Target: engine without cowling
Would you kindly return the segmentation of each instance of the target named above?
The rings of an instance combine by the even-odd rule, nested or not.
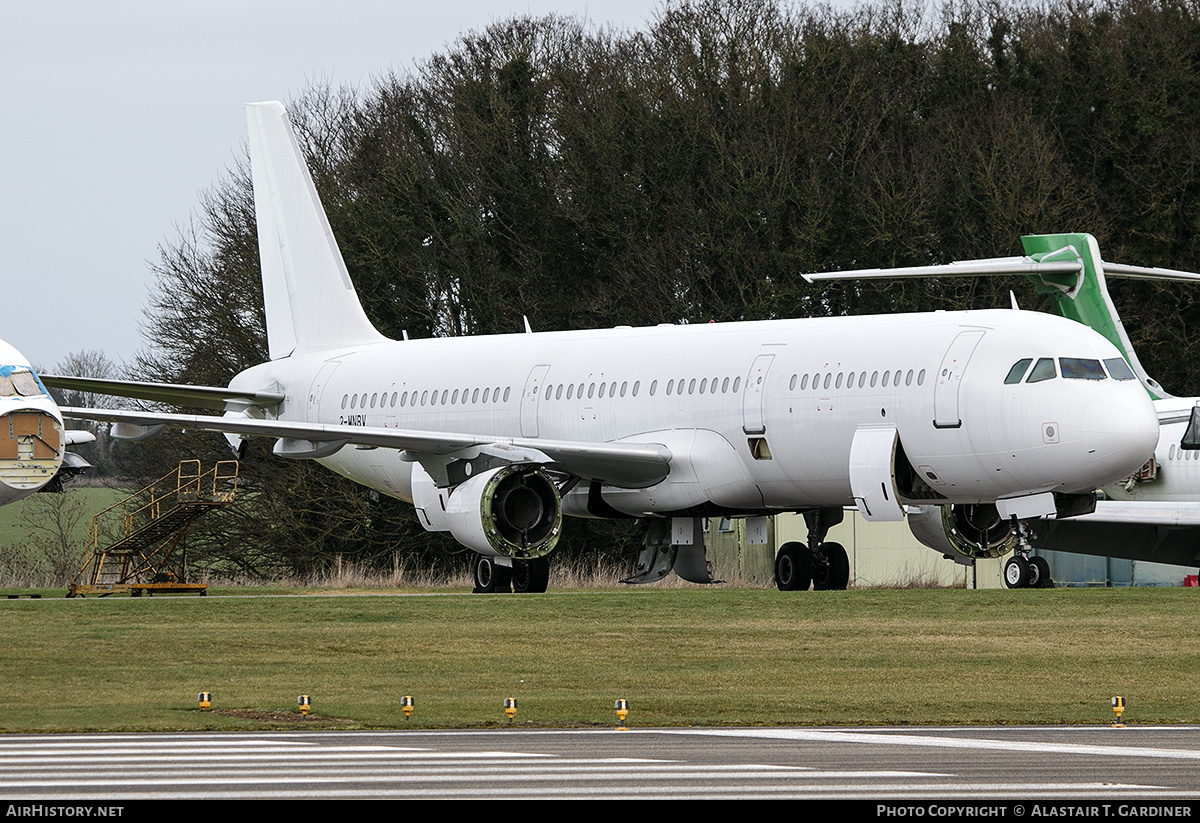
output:
[[[422,524],[431,531],[449,531],[459,543],[479,553],[521,559],[533,559],[547,556],[555,547],[561,532],[562,520],[561,499],[556,485],[539,466],[532,464],[511,464],[488,470],[469,478],[452,489],[438,488],[418,464],[414,464],[413,489],[414,503],[423,513]]]
[[[909,529],[921,543],[960,563],[969,563],[975,559],[1001,557],[1017,547],[1018,535],[1015,523],[1002,517],[993,503],[946,506],[923,506],[908,514]]]

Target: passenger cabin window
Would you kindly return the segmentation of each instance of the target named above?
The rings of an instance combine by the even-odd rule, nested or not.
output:
[[[1034,366],[1026,382],[1031,383],[1039,382],[1055,378],[1057,375],[1055,368],[1053,358],[1040,358]]]
[[[1032,362],[1032,358],[1025,358],[1016,362],[1009,371],[1004,381],[1005,384],[1019,384]]]

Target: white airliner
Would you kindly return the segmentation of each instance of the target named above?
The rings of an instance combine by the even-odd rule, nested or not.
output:
[[[399,341],[381,337],[363,312],[282,106],[271,101],[247,106],[270,360],[238,374],[225,389],[46,377],[47,384],[225,410],[224,417],[67,408],[68,417],[116,421],[115,436],[147,437],[164,425],[277,438],[274,452],[284,458],[310,458],[370,488],[412,502],[425,529],[448,532],[474,552],[477,589],[545,590],[546,562],[564,527],[563,515],[651,519],[634,583],[662,577],[672,569],[691,580],[709,582],[696,525],[704,515],[747,516],[803,511],[810,527],[808,547],[791,543],[775,564],[780,588],[846,588],[846,553],[823,538],[851,504],[871,520],[900,520],[909,504],[992,505],[1008,516],[1029,517],[1084,509],[1095,488],[1125,478],[1147,461],[1159,434],[1151,402],[1110,341],[1075,322],[1040,313],[1001,310],[650,327]],[[1015,363],[1046,359],[1106,365],[1109,378],[1005,382]]]
[[[1126,479],[1103,487],[1105,499],[1098,501],[1094,512],[1066,519],[1044,518],[1015,526],[987,507],[924,506],[910,513],[909,525],[920,541],[962,563],[981,556],[997,557],[1015,550],[1005,569],[1006,584],[1013,587],[1049,585],[1049,568],[1044,558],[1028,556],[1028,549],[1035,548],[1192,566],[1200,564],[1200,398],[1174,398],[1144,371],[1108,291],[1105,276],[1200,282],[1200,274],[1103,262],[1096,239],[1087,233],[1023,236],[1024,257],[963,261],[941,266],[865,270],[809,275],[810,279],[951,276],[974,276],[1018,273],[1026,275],[1054,303],[1056,311],[1105,335],[1117,347],[1152,398],[1162,427],[1153,458]]]
[[[0,340],[0,505],[16,502],[61,480],[61,474],[78,472],[87,466],[86,461],[65,451],[67,446],[93,441],[95,436],[89,432],[65,430],[61,413],[25,357],[8,343]]]

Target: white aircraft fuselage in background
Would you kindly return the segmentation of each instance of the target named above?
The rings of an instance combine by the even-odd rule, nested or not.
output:
[[[11,503],[37,492],[55,478],[63,462],[66,444],[62,417],[57,406],[38,380],[26,358],[11,345],[0,340],[0,505]]]
[[[1054,512],[1054,494],[1084,494],[1129,475],[1145,463],[1159,435],[1154,409],[1137,381],[1111,377],[1005,384],[1007,372],[1022,358],[1070,358],[1101,363],[1121,356],[1101,335],[1068,320],[1038,313],[1003,310],[788,320],[396,341],[381,337],[364,315],[281,104],[261,103],[247,106],[270,360],[238,375],[227,390],[109,385],[112,393],[163,399],[176,390],[181,403],[220,398],[225,417],[73,409],[71,416],[117,421],[126,435],[164,424],[275,438],[280,456],[313,459],[366,486],[414,503],[425,528],[448,531],[480,555],[521,560],[545,556],[558,540],[563,514],[663,518],[837,509],[854,504],[871,520],[902,519],[906,502],[993,503],[1024,517]],[[75,387],[104,391],[95,381]]]

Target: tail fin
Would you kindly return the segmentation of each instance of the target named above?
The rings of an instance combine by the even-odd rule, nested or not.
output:
[[[247,104],[250,153],[266,315],[269,356],[273,360],[298,352],[362,345],[386,340],[365,316],[284,109],[278,101]]]

